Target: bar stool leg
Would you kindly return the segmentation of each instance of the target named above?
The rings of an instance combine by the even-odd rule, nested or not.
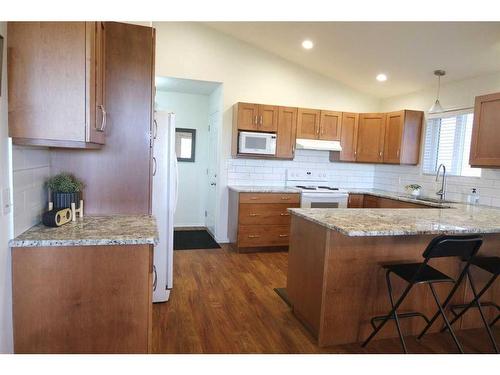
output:
[[[467,268],[469,266],[466,266],[455,283],[455,284],[447,297],[444,302],[442,306],[442,308],[446,308],[446,307],[451,300],[456,291],[457,290],[466,274]],[[428,330],[433,324],[440,314],[440,313],[439,309],[435,314],[430,320],[419,335],[417,336],[417,340],[420,340]]]
[[[490,328],[489,324],[486,319],[484,315],[483,310],[479,301],[480,296],[478,296],[469,271],[467,271],[468,277],[469,282],[471,286],[471,289],[474,295],[474,300],[477,307],[480,313],[481,317],[482,320],[487,331],[488,335],[496,353],[499,353],[499,351],[495,340]],[[494,280],[496,277],[495,275]]]
[[[399,336],[401,344],[405,354],[409,353],[408,352],[403,335],[401,329],[399,320],[397,312],[397,307],[394,306],[394,302],[392,294],[392,287],[390,279],[390,272],[386,272],[386,279],[388,290],[388,292],[393,312],[393,316],[395,321]]]
[[[458,340],[453,330],[452,329],[450,324],[443,309],[443,307],[440,303],[438,297],[432,284],[433,283],[428,284],[432,292],[434,298],[438,307],[439,311],[442,316],[449,331],[456,345],[460,352],[461,353],[463,354],[464,352],[461,345]]]
[[[488,325],[491,327],[493,327],[495,324],[500,318],[500,314]]]
[[[380,330],[394,314],[397,309],[401,304],[406,296],[409,292],[413,286],[415,284],[409,284],[401,296],[393,307],[391,311],[387,314],[385,318],[370,335],[360,346],[365,347],[371,340]],[[386,273],[386,278],[388,278],[387,274]],[[391,271],[387,271],[388,274]]]

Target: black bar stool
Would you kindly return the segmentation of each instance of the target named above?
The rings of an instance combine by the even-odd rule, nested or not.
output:
[[[433,239],[429,244],[423,253],[424,262],[418,263],[384,265],[383,268],[386,269],[386,280],[392,309],[387,315],[374,317],[371,321],[374,330],[366,340],[362,343],[362,347],[365,347],[387,322],[390,318],[395,321],[402,347],[405,353],[408,353],[406,345],[401,330],[399,319],[402,318],[418,316],[423,317],[427,324],[426,328],[431,326],[436,317],[441,314],[446,325],[459,351],[463,354],[463,350],[445,314],[444,310],[467,272],[471,258],[476,254],[482,244],[482,239],[476,235],[468,236],[453,236],[443,235]],[[415,284],[428,284],[438,308],[438,311],[431,322],[422,314],[418,312],[414,312],[399,314],[396,311]],[[434,258],[442,258],[444,257],[461,257],[465,262],[465,266],[456,281],[454,279],[442,273],[436,269],[428,265],[429,261]],[[392,295],[392,288],[390,275],[392,273],[406,281],[408,285],[398,300],[394,304],[394,299]],[[434,288],[433,284],[445,282],[455,284],[442,305]],[[380,321],[382,322],[375,327],[375,321]]]
[[[483,270],[492,275],[492,276],[481,290],[477,294],[477,289],[470,274],[470,270],[467,270],[468,279],[474,298],[467,304],[463,304],[450,306],[450,309],[454,315],[454,317],[450,322],[451,326],[472,307],[478,308],[482,320],[496,353],[499,353],[498,347],[491,330],[491,327],[499,320],[500,314],[489,323],[487,321],[484,315],[483,308],[486,307],[494,307],[498,311],[500,311],[500,307],[494,302],[480,302],[480,299],[495,281],[500,273],[500,257],[493,256],[495,257],[473,257],[470,262],[470,264]],[[441,331],[445,331],[448,327],[444,327]]]

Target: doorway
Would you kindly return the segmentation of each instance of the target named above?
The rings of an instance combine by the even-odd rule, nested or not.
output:
[[[178,160],[178,196],[176,210],[174,217],[174,230],[206,230],[215,238],[217,231],[218,203],[219,151],[219,130],[222,123],[222,84],[217,82],[205,81],[156,76],[156,87],[155,106],[156,110],[172,112],[176,114],[176,145]]]

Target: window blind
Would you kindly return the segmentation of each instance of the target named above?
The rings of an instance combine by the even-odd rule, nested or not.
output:
[[[440,116],[434,116],[428,119],[425,135],[423,169],[423,173],[436,173],[437,167],[441,164],[445,164],[448,174],[459,176],[481,176],[481,169],[477,168],[471,168],[469,164],[469,157],[472,132],[473,116],[473,112],[447,113]]]

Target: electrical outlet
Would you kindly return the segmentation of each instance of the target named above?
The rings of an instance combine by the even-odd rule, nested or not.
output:
[[[12,203],[11,205],[10,196],[10,188],[6,188],[2,190],[2,193],[0,197],[0,201],[2,213],[4,215],[8,215],[11,211]]]

